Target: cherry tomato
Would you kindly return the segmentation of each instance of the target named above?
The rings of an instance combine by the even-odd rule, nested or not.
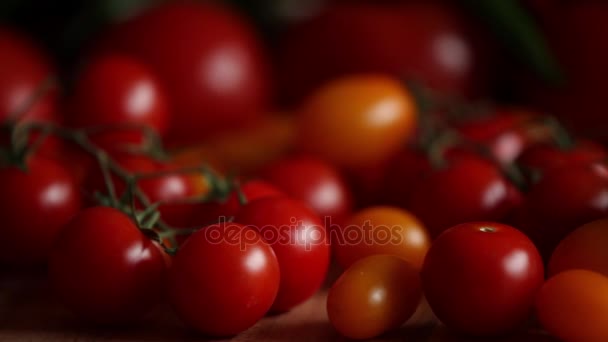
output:
[[[604,341],[608,339],[608,326],[605,319],[608,314],[608,278],[592,271],[584,270],[569,270],[558,274],[548,280],[541,289],[536,300],[536,311],[541,324],[548,332],[566,342],[593,341]]]
[[[608,213],[608,202],[605,197],[608,192],[608,169],[605,164],[595,163],[590,165],[580,164],[569,165],[555,169],[547,170],[539,181],[528,192],[523,204],[514,214],[513,221],[516,226],[522,230],[534,241],[545,258],[549,258],[552,252],[562,239],[579,226],[588,222],[605,217]]]
[[[417,269],[405,261],[397,257],[388,255],[376,255],[361,259],[348,268],[333,285],[329,292],[327,300],[327,310],[330,322],[344,336],[355,339],[366,339],[375,337],[385,332],[399,327],[413,315],[421,300],[422,294],[419,275]]]
[[[52,84],[46,87],[45,83],[56,72],[47,57],[32,41],[18,32],[5,27],[0,27],[0,125],[13,121],[20,122],[54,122],[58,120],[57,113],[58,109],[57,86]],[[59,140],[49,136],[37,152],[53,157],[60,146]],[[8,144],[10,137],[4,132],[0,132],[0,145]],[[36,134],[31,139],[35,140]]]
[[[249,203],[240,210],[236,217],[235,221],[257,230],[272,247],[277,257],[280,268],[280,285],[278,294],[272,307],[273,311],[282,312],[290,309],[308,299],[320,288],[328,270],[330,250],[326,232],[323,223],[316,214],[303,203],[289,198],[272,197],[259,199]]]
[[[240,190],[247,203],[258,199],[272,197],[283,197],[284,195],[281,191],[274,186],[264,181],[258,180],[249,180],[240,186]],[[228,217],[236,215],[242,206],[239,200],[239,195],[234,191],[222,206],[222,214]]]
[[[340,173],[329,164],[311,157],[290,157],[276,162],[267,166],[261,173],[261,177],[278,188],[290,197],[301,200],[310,206],[322,219],[326,220],[330,218],[335,221],[339,221],[349,215],[352,209],[352,195]]]
[[[419,220],[407,211],[391,207],[370,207],[355,214],[340,227],[339,236],[332,236],[332,244],[335,257],[338,263],[345,269],[349,267],[358,260],[371,255],[382,254],[394,255],[402,258],[420,270],[430,243],[430,238],[425,228]]]
[[[586,224],[578,228],[571,233],[564,239],[560,243],[553,253],[550,260],[549,267],[549,275],[554,275],[560,272],[572,269],[584,269],[596,272],[608,276],[608,250],[606,247],[608,243],[608,219],[601,219]]]
[[[421,220],[429,230],[431,235],[435,237],[451,226],[468,221],[483,220],[495,221],[505,218],[511,211],[519,199],[518,191],[502,175],[499,169],[491,162],[478,158],[465,158],[449,164],[447,167],[438,169],[418,180],[407,199],[405,207]]]
[[[198,196],[205,195],[210,189],[203,174],[184,173],[173,173],[169,171],[178,169],[174,164],[158,162],[146,156],[122,155],[114,160],[127,171],[133,174],[149,175],[159,172],[168,172],[165,175],[140,179],[137,184],[152,204],[162,202],[159,208],[162,219],[168,223],[180,226],[190,226],[182,223],[197,210],[196,204],[179,203],[179,201]],[[97,191],[103,194],[108,194],[101,170],[92,171],[87,187],[91,193]],[[118,197],[122,196],[126,190],[126,184],[117,177],[112,177],[116,193]]]
[[[4,122],[10,119],[18,119],[10,116],[25,110],[19,119],[30,121],[55,121],[57,113],[57,89],[53,87],[28,108],[24,108],[42,85],[46,79],[53,75],[55,71],[44,53],[32,42],[26,37],[17,32],[5,27],[0,27],[0,122]]]
[[[318,89],[313,95],[304,102],[298,113],[298,142],[301,149],[315,154],[340,165],[355,166],[368,165],[385,160],[398,150],[413,134],[416,123],[416,109],[412,96],[396,79],[379,75],[367,74],[363,75],[348,76],[335,80]]]
[[[536,143],[546,141],[549,139],[548,129],[544,128],[538,119],[538,114],[524,109],[504,108],[498,108],[493,115],[463,122],[456,125],[457,130],[468,140],[486,147],[489,151],[495,160],[501,164],[508,164],[513,162],[530,146]]]
[[[280,81],[280,88],[287,103],[297,103],[322,84],[337,77],[364,72],[375,72],[415,80],[443,92],[454,95],[471,95],[483,92],[490,77],[490,60],[484,54],[492,49],[479,34],[481,30],[470,27],[470,21],[460,15],[457,10],[445,4],[424,2],[411,3],[398,6],[384,6],[378,3],[364,4],[350,2],[331,6],[315,17],[286,31],[280,43],[278,66]]]
[[[154,6],[116,27],[107,39],[107,45],[100,50],[119,51],[136,57],[151,67],[166,87],[172,108],[168,139],[174,143],[188,143],[197,142],[220,131],[244,125],[254,120],[266,110],[270,95],[270,88],[267,62],[263,54],[262,46],[255,36],[254,30],[236,13],[217,4],[186,1],[176,1]]]
[[[55,239],[64,225],[78,212],[81,207],[80,193],[77,182],[67,170],[56,162],[43,158],[34,156],[27,159],[27,172],[14,166],[0,167],[0,188],[2,192],[0,199],[0,216],[4,222],[0,226],[0,232],[2,236],[3,246],[0,250],[0,263],[23,265],[37,264],[45,262]]]
[[[125,324],[139,319],[153,308],[162,297],[166,270],[165,255],[158,245],[142,234],[133,221],[120,211],[107,207],[92,207],[82,211],[70,221],[57,239],[49,258],[49,274],[52,284],[63,303],[80,317],[97,324]]]
[[[155,75],[143,64],[137,60],[129,57],[118,55],[107,55],[95,59],[87,65],[77,78],[70,104],[69,114],[67,118],[68,123],[74,127],[117,126],[128,124],[146,126],[161,134],[166,131],[169,114],[168,100],[164,90]],[[133,129],[125,130],[116,129],[102,132],[91,136],[100,146],[119,148],[115,145],[122,143],[138,144],[142,142],[143,136],[142,132]]]
[[[542,173],[549,169],[561,167],[566,165],[579,164],[589,164],[603,160],[608,158],[608,151],[602,146],[590,141],[582,141],[570,148],[562,149],[554,145],[541,144],[535,145],[529,148],[522,154],[517,163],[529,170]]]
[[[536,294],[544,280],[543,262],[533,243],[522,233],[507,225],[488,222],[475,222],[458,225],[446,231],[436,239],[427,254],[421,275],[424,292],[435,315],[448,327],[459,332],[472,335],[498,335],[515,329],[529,318]]]
[[[271,306],[277,294],[280,276],[279,264],[272,249],[255,230],[233,223],[224,223],[206,227],[192,235],[180,249],[174,259],[169,275],[169,297],[174,310],[178,316],[185,324],[203,334],[215,336],[228,336],[240,333],[253,325],[264,316]]]

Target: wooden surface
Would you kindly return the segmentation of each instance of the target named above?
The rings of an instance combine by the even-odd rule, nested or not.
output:
[[[206,339],[187,330],[172,314],[168,308],[161,308],[137,325],[123,330],[112,330],[88,327],[78,322],[77,318],[65,310],[53,299],[44,276],[39,274],[2,274],[0,278],[0,342],[9,341],[79,342],[86,341],[94,342],[101,341],[205,341]],[[285,314],[265,318],[249,330],[233,338],[233,341],[340,341],[345,340],[334,331],[328,322],[325,308],[326,290],[322,290],[310,300]],[[424,304],[413,317],[402,329],[376,340],[381,341],[432,341],[436,342],[473,341],[468,338],[458,338],[436,324],[430,309]],[[537,342],[554,341],[546,336],[534,333],[526,333],[497,341],[532,341]]]

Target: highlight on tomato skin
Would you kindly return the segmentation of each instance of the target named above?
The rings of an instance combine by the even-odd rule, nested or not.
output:
[[[349,267],[330,288],[327,299],[327,311],[331,324],[341,335],[354,339],[367,339],[372,338],[399,327],[413,315],[422,298],[419,274],[416,268],[404,260],[396,256],[388,255],[373,255],[359,260]]]

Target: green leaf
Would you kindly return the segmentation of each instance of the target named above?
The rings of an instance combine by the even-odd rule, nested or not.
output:
[[[518,0],[464,0],[465,4],[486,23],[511,51],[515,56],[519,58],[530,67],[541,77],[546,81],[555,84],[563,81],[563,74],[555,57],[549,48],[545,39],[534,20]]]

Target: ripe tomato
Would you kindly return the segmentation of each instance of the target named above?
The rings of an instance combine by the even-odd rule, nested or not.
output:
[[[344,77],[333,81],[320,88],[303,104],[298,113],[298,144],[302,150],[313,153],[337,164],[349,166],[364,166],[385,160],[398,150],[413,134],[416,123],[416,109],[412,95],[395,79],[381,75],[367,74]]]
[[[402,258],[418,269],[422,267],[423,260],[430,245],[430,238],[425,228],[419,220],[408,212],[397,208],[389,207],[370,207],[355,214],[340,227],[338,236],[332,236],[332,246],[336,260],[345,270],[358,260],[371,255],[382,254],[394,255]]]
[[[483,92],[490,77],[489,59],[483,54],[490,50],[479,34],[480,30],[470,27],[470,22],[449,5],[419,1],[398,6],[384,6],[376,2],[372,4],[362,4],[350,2],[331,6],[315,17],[286,31],[280,45],[278,63],[281,90],[287,103],[296,103],[310,94],[315,89],[329,80],[345,75],[366,72],[382,73],[415,80],[440,91],[454,95],[471,95]]]
[[[240,190],[247,204],[248,203],[258,199],[272,197],[283,197],[284,195],[281,191],[274,186],[262,180],[249,180],[240,186]],[[222,206],[222,215],[229,217],[236,215],[242,206],[237,193],[234,191]]]
[[[186,1],[176,1],[154,6],[116,27],[107,40],[107,46],[100,49],[123,52],[136,57],[149,65],[166,86],[172,109],[168,139],[175,143],[189,143],[199,141],[212,134],[251,122],[266,110],[270,95],[268,68],[260,43],[255,36],[253,28],[234,12],[217,4]]]
[[[276,197],[277,198],[263,198],[250,202],[240,210],[236,217],[235,221],[246,225],[260,232],[262,236],[272,247],[277,257],[280,268],[280,285],[278,294],[272,306],[272,310],[278,312],[286,311],[308,299],[320,288],[328,270],[330,249],[325,228],[318,216],[302,202],[293,199]]]
[[[352,196],[341,174],[329,164],[320,160],[309,157],[292,157],[277,161],[267,166],[265,170],[261,171],[261,177],[278,188],[290,197],[304,201],[308,205],[324,220],[331,219],[335,221],[339,221],[349,215],[352,209]]]
[[[264,316],[273,303],[279,288],[279,264],[272,249],[255,230],[233,223],[224,223],[206,227],[193,234],[180,249],[174,259],[169,275],[168,287],[171,304],[177,315],[185,324],[203,334],[215,336],[228,336],[240,333],[253,325]]]
[[[518,164],[531,171],[543,173],[549,169],[561,167],[574,164],[589,164],[600,161],[608,158],[608,151],[602,146],[596,143],[589,141],[581,141],[571,148],[561,149],[554,145],[541,144],[535,145],[529,148],[522,154],[518,160]]]
[[[475,222],[458,225],[446,231],[436,239],[427,254],[421,274],[423,287],[427,299],[435,315],[448,327],[459,332],[472,335],[496,335],[508,332],[517,327],[529,318],[536,293],[544,281],[543,262],[533,243],[522,233],[508,225],[486,222]]]
[[[608,278],[592,271],[584,270],[569,270],[558,274],[548,280],[541,289],[536,300],[536,311],[541,324],[548,332],[566,342],[593,341],[604,341],[608,339],[608,326],[605,319],[608,315]]]
[[[454,225],[468,221],[483,220],[493,221],[500,220],[506,217],[518,202],[520,196],[512,184],[505,179],[498,168],[490,162],[479,158],[468,157],[453,162],[444,168],[437,169],[417,181],[407,199],[405,208],[409,210],[424,223],[434,238],[445,230]]]
[[[4,222],[0,225],[0,234],[4,245],[0,250],[0,263],[23,265],[35,264],[45,262],[54,241],[62,228],[81,208],[81,200],[77,182],[67,170],[56,162],[39,157],[33,156],[28,159],[26,173],[15,166],[0,167],[0,188],[2,192],[0,199],[0,216]]]
[[[595,163],[590,165],[580,164],[568,165],[560,168],[547,170],[540,180],[529,191],[522,206],[514,214],[513,221],[515,225],[527,234],[535,243],[544,257],[548,259],[554,249],[560,241],[576,228],[591,221],[605,217],[608,213],[608,202],[605,197],[608,192],[608,169],[605,164]]]
[[[70,104],[67,120],[70,125],[78,128],[89,127],[127,124],[147,126],[160,134],[166,131],[169,114],[168,100],[164,90],[155,75],[143,64],[135,59],[120,55],[109,55],[99,57],[90,62],[81,72],[76,81]],[[133,144],[141,143],[143,137],[142,132],[131,130],[114,130],[92,135],[93,140],[104,147],[120,148],[116,145],[128,143]]]
[[[456,129],[468,140],[486,147],[496,161],[502,164],[508,164],[513,162],[530,146],[538,142],[548,141],[549,137],[548,129],[544,128],[538,119],[538,114],[524,109],[504,108],[498,108],[493,115],[463,122],[457,124]]]
[[[116,209],[105,207],[92,207],[82,211],[70,221],[57,239],[49,259],[49,274],[52,284],[63,303],[80,317],[95,323],[108,324],[122,324],[139,319],[156,305],[162,296],[164,288],[164,278],[166,270],[165,255],[159,246],[143,235],[131,219]]]
[[[553,253],[549,263],[549,275],[554,275],[561,272],[572,269],[584,269],[596,272],[608,276],[608,250],[606,247],[608,244],[608,219],[603,218],[586,224],[578,228],[571,233],[564,239],[560,243]]]
[[[57,89],[53,87],[27,109],[26,105],[47,78],[53,75],[55,71],[44,53],[31,41],[17,32],[5,27],[0,27],[0,124],[10,119],[17,119],[10,116],[24,110],[20,119],[28,121],[55,121],[57,113]]]
[[[179,226],[186,226],[182,223],[197,210],[196,204],[179,203],[179,201],[201,195],[205,195],[209,188],[204,175],[172,173],[157,177],[140,179],[137,183],[142,191],[152,203],[162,202],[159,209],[162,218],[165,222]],[[130,173],[143,175],[179,169],[174,165],[156,161],[148,157],[131,155],[122,155],[114,160]],[[101,170],[97,170],[91,173],[87,186],[88,190],[93,193],[97,191],[107,195],[107,191]],[[112,177],[116,193],[119,198],[126,190],[126,184],[117,177]]]
[[[405,261],[397,257],[388,255],[376,255],[361,259],[355,263],[343,273],[330,289],[327,300],[327,310],[330,322],[344,336],[355,339],[366,339],[375,337],[385,332],[399,327],[413,315],[421,300],[422,294],[419,275],[417,269]]]

